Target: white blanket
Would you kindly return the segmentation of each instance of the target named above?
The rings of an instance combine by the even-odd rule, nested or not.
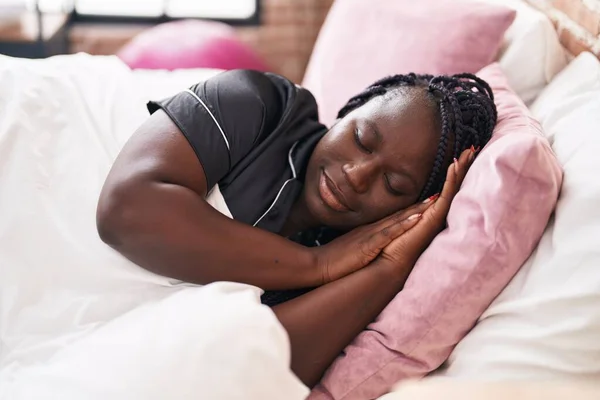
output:
[[[0,397],[13,400],[37,398],[82,399],[161,399],[165,398],[246,399],[303,399],[308,391],[289,370],[289,345],[286,333],[268,308],[259,305],[260,290],[246,285],[221,283],[200,287],[174,281],[149,273],[126,260],[99,240],[95,226],[95,209],[100,189],[112,163],[125,141],[147,116],[145,101],[165,97],[213,74],[215,71],[157,72],[132,72],[115,57],[94,57],[82,54],[39,60],[25,60],[0,57]]]

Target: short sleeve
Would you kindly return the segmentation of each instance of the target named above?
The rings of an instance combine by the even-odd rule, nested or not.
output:
[[[276,127],[283,113],[284,105],[276,82],[264,74],[256,71],[242,70],[234,70],[221,73],[182,92],[161,101],[150,101],[147,106],[150,113],[163,109],[185,136],[203,166],[209,190],[216,184],[244,157],[259,143],[261,139]]]

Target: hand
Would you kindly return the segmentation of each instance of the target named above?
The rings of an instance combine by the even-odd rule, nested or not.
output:
[[[462,152],[461,157],[448,167],[446,179],[440,196],[423,213],[422,217],[414,227],[391,242],[382,252],[380,256],[381,263],[388,265],[396,270],[400,269],[406,277],[422,253],[427,248],[438,233],[445,228],[447,215],[452,201],[457,193],[474,158],[475,150],[471,148]]]
[[[325,284],[350,274],[366,266],[379,256],[382,250],[394,240],[415,226],[421,216],[433,202],[426,200],[407,209],[400,211],[372,224],[361,226],[337,238],[326,245],[310,248],[316,258],[317,268],[321,278],[321,284]]]

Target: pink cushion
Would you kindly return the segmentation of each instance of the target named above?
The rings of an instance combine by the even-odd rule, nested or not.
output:
[[[311,399],[371,399],[383,394],[398,380],[422,377],[440,366],[447,358],[453,348],[474,325],[481,314],[508,283],[536,246],[555,206],[562,180],[562,171],[547,141],[542,135],[540,124],[535,121],[523,103],[511,90],[498,64],[492,64],[478,74],[492,86],[499,114],[498,123],[491,140],[476,159],[452,205],[448,218],[448,228],[442,232],[420,258],[404,288],[367,330],[363,331],[334,363],[312,395]]]
[[[251,49],[239,40],[234,29],[225,24],[205,21],[191,20],[166,23],[157,26],[141,33],[119,51],[118,56],[128,65],[132,68],[159,69],[173,70],[183,68],[249,69],[266,71],[267,67]]]
[[[306,72],[303,85],[314,94],[318,102],[321,122],[330,125],[334,122],[337,112],[350,97],[358,93],[371,83],[387,75],[414,72],[418,73],[447,74],[467,72],[474,73],[493,61],[500,47],[504,33],[514,20],[515,11],[501,6],[468,0],[380,0],[376,2],[361,0],[345,0],[335,2],[320,33]]]

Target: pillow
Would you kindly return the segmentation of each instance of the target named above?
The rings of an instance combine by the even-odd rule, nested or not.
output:
[[[318,103],[321,122],[328,125],[333,123],[339,110],[349,98],[360,92],[367,86],[384,76],[409,72],[439,74],[470,72],[474,73],[494,60],[502,41],[503,35],[514,19],[515,11],[505,7],[468,0],[379,0],[376,6],[371,2],[360,0],[335,1],[320,32],[308,66],[303,84],[315,97]]]
[[[518,97],[510,90],[498,64],[493,64],[480,72],[479,76],[489,82],[494,92],[499,115],[498,123],[491,140],[475,161],[452,205],[447,220],[448,228],[441,233],[419,259],[404,288],[369,327],[358,336],[332,365],[313,394],[313,399],[357,399],[374,398],[388,391],[398,380],[424,376],[439,367],[446,359],[454,347],[469,331],[482,313],[507,284],[534,249],[554,208],[561,182],[561,170],[538,124]]]
[[[479,0],[489,4],[503,5],[516,10],[516,17],[513,23],[507,30],[504,36],[504,40],[498,60],[512,89],[519,95],[526,105],[530,105],[555,75],[563,69],[568,63],[568,56],[561,44],[553,24],[545,14],[528,5],[522,0]]]
[[[598,243],[600,236],[600,183],[598,176],[600,165],[600,62],[589,53],[582,53],[550,83],[532,106],[532,110],[542,123],[548,138],[564,170],[564,182],[553,220],[549,224],[537,249],[513,280],[482,316],[477,325],[455,349],[440,376],[480,379],[526,379],[530,380],[587,379],[600,383],[600,255]]]
[[[132,69],[164,69],[171,70],[187,68],[241,69],[253,69],[263,71],[268,71],[266,65],[251,48],[239,39],[234,29],[223,23],[194,20],[179,21],[164,23],[149,29],[138,35],[128,43],[118,52],[118,56]]]

